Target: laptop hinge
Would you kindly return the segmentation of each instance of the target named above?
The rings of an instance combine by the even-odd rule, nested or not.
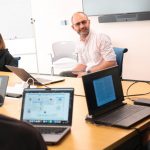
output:
[[[96,115],[92,116],[94,115],[91,115],[87,114],[85,120],[90,122],[93,123],[94,123],[94,118],[99,117],[97,116],[103,115],[109,111],[101,113],[100,113]],[[115,107],[114,106],[112,110],[117,109],[117,108],[122,106],[126,104],[127,103],[118,103]]]

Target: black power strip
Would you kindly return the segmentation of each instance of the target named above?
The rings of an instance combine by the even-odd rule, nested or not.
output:
[[[150,99],[142,98],[138,98],[140,99],[133,100],[135,105],[139,105],[148,106],[150,107]]]

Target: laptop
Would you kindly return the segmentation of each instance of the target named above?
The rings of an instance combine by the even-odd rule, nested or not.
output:
[[[150,107],[143,106],[137,105],[130,105],[123,102],[124,101],[123,88],[122,90],[121,78],[120,78],[118,66],[114,66],[116,67],[108,68],[108,69],[89,74],[86,75],[82,77],[85,92],[88,110],[88,115],[86,119],[87,120],[97,124],[103,124],[111,126],[116,126],[125,128],[129,128],[131,127],[143,119],[150,116]]]
[[[73,105],[74,89],[72,88],[43,88],[34,88],[28,89],[28,88],[24,90],[23,95],[22,105],[21,112],[21,120],[31,124],[32,125],[40,131],[43,138],[47,144],[55,144],[61,141],[69,132],[71,128],[72,121]]]
[[[14,73],[20,78],[24,81],[26,82],[27,80],[29,84],[33,84],[33,80],[34,82],[34,84],[39,85],[44,85],[53,83],[60,82],[65,80],[63,77],[49,76],[49,78],[43,78],[35,76],[30,74],[22,68],[20,68],[8,65],[5,65],[8,69]]]
[[[0,105],[1,107],[4,103],[4,101],[6,93],[8,82],[9,77],[7,76],[0,76]]]

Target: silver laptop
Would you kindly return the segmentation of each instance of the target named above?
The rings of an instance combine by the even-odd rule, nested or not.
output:
[[[55,144],[57,143],[70,131],[72,122],[73,102],[74,93],[74,89],[72,88],[56,88],[42,89],[37,88],[35,89],[25,89],[23,94],[23,98],[21,112],[21,120],[30,123],[40,131],[44,139],[47,144]]]
[[[0,105],[1,107],[4,103],[5,95],[6,95],[6,91],[8,83],[9,76],[0,76]]]
[[[150,116],[150,107],[143,106],[137,105],[131,105],[123,103],[124,99],[122,87],[118,66],[107,69],[86,75],[82,77],[83,81],[88,109],[89,114],[87,118],[86,119],[93,122],[97,124],[103,124],[111,126],[117,126],[127,128],[129,128],[145,118]]]
[[[64,78],[63,77],[49,76],[48,80],[47,78],[43,78],[35,76],[30,74],[22,68],[20,68],[8,65],[5,65],[8,69],[14,73],[20,78],[24,81],[26,82],[28,79],[28,83],[31,84],[32,84],[34,79],[34,82],[34,84],[39,85],[43,85],[59,82],[64,81]],[[33,79],[33,80],[32,79],[31,81],[31,77]]]

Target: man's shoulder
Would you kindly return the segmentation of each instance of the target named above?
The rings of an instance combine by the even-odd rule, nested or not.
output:
[[[96,39],[101,40],[110,40],[110,38],[107,34],[100,32],[102,31],[91,30],[91,35],[92,39],[94,37],[96,37]]]
[[[104,33],[99,30],[97,30],[91,29],[91,34],[96,36],[103,37],[101,38],[106,37],[108,38],[109,36],[105,33]]]

